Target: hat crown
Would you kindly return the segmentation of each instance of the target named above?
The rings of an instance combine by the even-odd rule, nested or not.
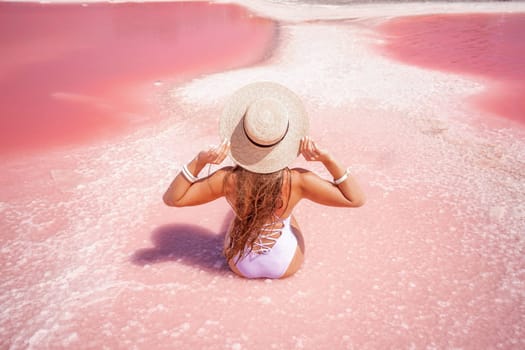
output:
[[[222,113],[219,124],[220,136],[224,139],[229,139],[231,143],[229,154],[236,165],[255,173],[267,174],[278,171],[290,165],[298,157],[301,138],[307,134],[309,124],[306,111],[299,97],[285,86],[272,82],[264,81],[249,84],[237,90],[228,100]]]
[[[263,98],[255,101],[250,104],[244,116],[243,121],[244,130],[249,139],[257,145],[266,146],[272,146],[278,143],[283,139],[287,132],[289,124],[287,110],[280,101],[270,98]]]

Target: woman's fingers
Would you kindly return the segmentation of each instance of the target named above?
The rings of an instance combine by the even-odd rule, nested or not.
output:
[[[303,137],[300,142],[300,148],[299,150],[302,155],[305,156],[306,148],[306,137]]]
[[[308,138],[307,148],[309,156],[312,160],[316,160],[315,159],[317,155],[315,149],[315,144],[313,140],[309,137]]]
[[[316,143],[312,141],[312,151],[317,155],[319,154],[319,150]]]
[[[228,140],[224,140],[220,146],[219,150],[219,154],[222,160],[220,161],[224,160],[228,153],[230,147],[230,143]]]
[[[215,161],[216,164],[219,164],[223,162],[227,156],[229,147],[228,146],[227,144],[223,144],[225,145],[221,145],[219,152]]]
[[[309,160],[308,141],[308,137],[306,136],[301,139],[300,148],[300,152],[306,160]]]
[[[301,139],[300,150],[301,153],[307,161],[318,161],[321,155],[321,151],[318,147],[316,143],[308,136],[306,136]]]
[[[215,147],[211,150],[211,156],[212,160],[211,162],[215,164],[219,164],[223,162],[226,157],[227,156],[230,145],[229,141],[228,140],[224,140],[219,146]]]
[[[303,138],[302,143],[302,153],[305,159],[309,161],[310,159],[311,161],[311,151],[310,146],[311,142],[307,136]]]
[[[322,161],[325,156],[325,151],[319,148],[319,147],[310,136],[306,136],[301,139],[301,143],[299,149],[304,158],[309,161]]]

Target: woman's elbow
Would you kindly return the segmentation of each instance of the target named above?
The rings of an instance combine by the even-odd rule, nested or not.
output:
[[[182,206],[180,202],[181,201],[177,201],[172,198],[166,193],[163,197],[163,201],[167,206],[174,207],[180,207]]]
[[[366,201],[364,198],[362,198],[358,200],[353,202],[354,205],[352,206],[356,207],[360,207],[364,205]]]
[[[348,206],[354,208],[355,208],[363,206],[365,204],[366,200],[364,196],[360,196],[360,197],[354,199],[349,202],[352,203]]]
[[[164,204],[171,207],[175,206],[173,202],[168,198],[167,199],[164,195],[163,200]]]

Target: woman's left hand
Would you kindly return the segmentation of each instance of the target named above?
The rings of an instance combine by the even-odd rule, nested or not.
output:
[[[219,146],[212,146],[209,148],[200,152],[197,157],[199,163],[203,165],[210,164],[218,164],[222,163],[228,154],[230,147],[230,143],[228,140],[224,140]]]

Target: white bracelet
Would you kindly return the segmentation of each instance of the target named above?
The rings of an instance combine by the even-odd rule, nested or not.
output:
[[[345,172],[340,178],[336,179],[333,180],[333,184],[337,186],[346,180],[350,174],[349,168],[347,168]]]
[[[192,174],[187,167],[187,165],[184,165],[182,168],[181,172],[182,174],[186,179],[189,182],[193,184],[195,182],[199,180],[199,179]]]

